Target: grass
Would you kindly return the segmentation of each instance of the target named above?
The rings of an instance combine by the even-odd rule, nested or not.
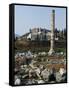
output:
[[[50,48],[50,41],[41,41],[43,42],[36,41],[32,41],[22,40],[20,41],[15,41],[15,52],[19,51],[20,52],[27,52],[29,50],[32,52],[36,53],[41,52],[48,52]],[[57,41],[59,42],[55,42],[55,47],[54,48],[55,52],[66,52],[66,41]]]
[[[16,49],[15,52],[27,52],[29,50],[34,53],[43,52],[48,52],[49,51],[49,47],[33,47],[35,48],[32,47],[30,48],[26,48]],[[62,48],[64,47],[60,48],[56,47],[54,50],[56,51],[54,52],[66,52],[66,48]]]

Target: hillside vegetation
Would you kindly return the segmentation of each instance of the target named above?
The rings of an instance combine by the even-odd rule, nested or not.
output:
[[[15,43],[15,50],[18,51],[18,50],[23,51],[31,50],[33,52],[45,51],[48,52],[50,48],[50,41],[33,41],[25,39],[21,39],[23,40],[16,40]],[[54,47],[55,51],[59,52],[63,51],[64,53],[66,50],[66,41],[55,41],[54,44],[55,44]]]

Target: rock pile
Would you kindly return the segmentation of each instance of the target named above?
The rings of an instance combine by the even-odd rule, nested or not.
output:
[[[38,53],[39,55],[35,54],[33,54],[29,51],[26,53],[24,53],[15,55],[15,67],[14,71],[15,73],[14,80],[15,78],[14,82],[15,80],[14,84],[16,85],[25,84],[23,85],[34,84],[49,83],[55,83],[62,82],[66,82],[67,78],[66,76],[66,72],[65,68],[60,68],[57,72],[57,70],[54,69],[56,68],[50,68],[50,69],[46,67],[45,68],[45,64],[41,64],[44,62],[40,63],[39,61],[40,65],[39,63],[38,65],[38,61],[34,60],[36,58],[40,55],[41,55],[42,53],[42,57],[44,55],[45,57],[46,53],[45,52],[41,53]],[[50,64],[51,62],[51,64],[53,63],[48,60],[50,59],[47,59],[47,63]],[[35,65],[36,62],[37,64]]]

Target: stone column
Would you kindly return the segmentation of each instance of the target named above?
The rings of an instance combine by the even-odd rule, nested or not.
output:
[[[51,44],[50,49],[48,53],[50,55],[54,54],[55,53],[54,50],[54,36],[55,24],[55,10],[52,10],[51,21],[51,42],[50,40]]]

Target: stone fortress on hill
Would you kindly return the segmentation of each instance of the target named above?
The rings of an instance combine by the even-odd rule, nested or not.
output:
[[[19,40],[24,39],[25,39],[33,41],[37,40],[38,42],[38,40],[41,41],[46,41],[51,39],[51,30],[49,30],[45,28],[37,27],[39,28],[35,28],[29,29],[31,30],[27,33],[18,38]],[[58,28],[55,28],[54,33],[54,38],[56,41],[62,39],[66,38],[65,37],[64,34],[65,30],[61,31],[56,29]]]

